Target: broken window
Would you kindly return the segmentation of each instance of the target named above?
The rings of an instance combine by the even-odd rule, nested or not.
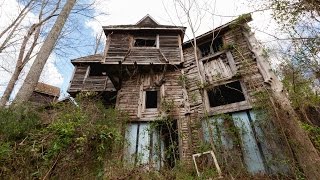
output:
[[[234,72],[232,70],[232,65],[231,63],[225,55],[221,55],[215,58],[209,59],[208,60],[204,62],[203,67],[204,65],[204,71],[206,79],[210,84],[214,84],[215,81],[219,81],[223,79],[228,79],[232,78]]]
[[[92,64],[90,67],[90,68],[89,76],[104,76],[106,75],[106,71],[103,67],[103,66],[96,64]]]
[[[209,41],[202,44],[198,46],[201,52],[202,57],[203,57],[213,54],[217,52],[221,49],[223,45],[223,41],[221,36],[217,37],[215,37],[213,41]]]
[[[245,97],[242,90],[241,85],[239,81],[235,81],[230,83],[214,87],[214,88],[207,91],[210,107],[215,107],[228,104],[244,101],[245,101]]]
[[[126,162],[135,166],[139,165],[143,165],[154,168],[159,170],[162,167],[174,167],[176,161],[178,156],[178,137],[176,121],[172,121],[169,125],[167,124],[158,123],[154,121],[155,122],[135,122],[128,124],[126,134],[127,145],[126,150],[125,158]]]
[[[158,104],[158,91],[146,91],[145,107],[148,108],[157,108]]]
[[[134,43],[134,47],[156,47],[156,38],[154,37],[149,37],[147,38],[135,38]]]

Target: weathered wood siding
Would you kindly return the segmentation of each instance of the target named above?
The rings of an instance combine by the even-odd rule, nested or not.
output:
[[[75,68],[73,78],[71,81],[69,89],[70,92],[73,92],[82,90],[83,87],[83,83],[85,78],[86,77],[89,66],[90,65],[80,65],[82,66],[78,65],[80,66],[75,66]]]
[[[133,41],[135,36],[127,34],[112,34],[108,36],[106,54],[106,58],[105,63],[116,63],[121,60],[123,64],[132,64],[136,62],[138,64],[149,64],[151,63],[156,64],[161,63],[163,64],[167,62],[172,63],[179,64],[181,61],[181,46],[180,41],[178,35],[161,35],[154,34],[154,38],[155,37],[159,36],[159,47],[133,47]],[[140,38],[144,36],[139,35]]]
[[[136,121],[153,121],[160,117],[163,112],[164,114],[161,104],[164,101],[173,102],[173,109],[171,109],[170,113],[175,119],[179,119],[183,115],[184,111],[183,106],[183,95],[181,90],[182,88],[179,83],[180,70],[176,70],[178,71],[166,72],[164,76],[166,80],[160,87],[155,87],[155,82],[159,82],[163,75],[162,73],[150,74],[141,74],[124,81],[121,88],[118,92],[118,98],[116,107],[128,113],[131,120]],[[146,109],[144,106],[145,101],[145,97],[144,92],[151,89],[159,91],[158,105],[158,109]]]
[[[83,65],[79,66],[76,66],[75,69],[73,78],[70,84],[69,90],[67,91],[71,92],[90,91],[115,91],[115,89],[110,79],[106,75],[96,76],[91,76],[89,75],[90,67],[89,65]]]
[[[251,101],[254,101],[254,94],[258,91],[262,89],[264,85],[264,80],[261,73],[260,73],[253,53],[249,48],[249,43],[243,34],[244,29],[238,28],[236,28],[231,31],[226,32],[224,36],[224,43],[227,44],[233,44],[234,48],[230,50],[231,53],[235,62],[236,67],[237,75],[239,75],[243,81],[245,86],[245,88]]]
[[[179,48],[180,44],[179,43],[179,36],[175,35],[167,36],[169,35],[159,35],[159,38],[160,50],[163,54],[165,58],[169,60],[169,62],[172,62],[177,63],[181,62],[181,52]]]
[[[184,50],[183,54],[184,56],[184,61],[183,68],[184,74],[183,78],[185,82],[188,102],[190,105],[190,114],[186,115],[184,121],[181,122],[181,126],[182,148],[183,149],[182,153],[183,161],[188,164],[192,164],[192,154],[197,153],[195,149],[198,144],[199,146],[201,132],[201,128],[199,125],[200,120],[203,115],[204,109],[202,95],[203,94],[199,88],[200,84],[200,79],[195,59],[194,57],[193,48],[189,48]]]
[[[107,58],[124,58],[128,52],[130,45],[131,39],[130,41],[130,36],[126,34],[112,34],[108,36],[107,44],[108,48],[106,53]]]
[[[231,44],[235,47],[228,50],[222,50],[223,52],[214,53],[217,55],[212,55],[212,58],[204,57],[200,57],[201,52],[197,54],[199,55],[200,68],[202,72],[202,78],[206,87],[211,87],[227,83],[228,82],[236,80],[241,80],[244,90],[247,94],[248,102],[239,103],[238,106],[234,106],[224,105],[215,109],[221,109],[220,113],[225,111],[230,112],[239,110],[239,106],[244,110],[252,107],[247,105],[254,99],[254,93],[263,88],[263,80],[262,76],[258,70],[253,54],[248,47],[247,42],[240,28],[238,28],[224,34],[223,36],[224,44]],[[186,163],[191,162],[191,154],[196,153],[195,151],[202,138],[202,131],[201,126],[199,126],[204,115],[205,110],[207,110],[208,104],[205,100],[207,97],[206,91],[201,89],[200,77],[194,55],[194,50],[192,46],[183,50],[184,59],[183,68],[185,78],[188,101],[190,105],[190,115],[184,117],[187,119],[181,123],[182,128],[181,129],[182,147]],[[210,112],[210,108],[208,114],[214,114],[217,112]]]

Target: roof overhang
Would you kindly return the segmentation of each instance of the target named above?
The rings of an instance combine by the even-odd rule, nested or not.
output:
[[[166,33],[170,32],[179,34],[183,40],[183,38],[185,33],[186,27],[176,26],[165,26],[161,25],[156,27],[141,27],[134,25],[120,25],[118,26],[103,26],[103,29],[106,36],[110,35],[108,34],[119,33],[133,33],[131,34],[138,33],[147,32],[147,33],[151,32],[160,33]]]
[[[227,23],[223,25],[216,28],[196,37],[197,42],[201,42],[213,36],[213,34],[217,35],[218,33],[220,34],[229,30],[235,27],[236,26],[240,26],[249,22],[253,20],[252,19],[251,14],[243,14],[234,20]],[[193,40],[195,39],[191,39],[183,43],[183,46],[184,48],[192,46]]]

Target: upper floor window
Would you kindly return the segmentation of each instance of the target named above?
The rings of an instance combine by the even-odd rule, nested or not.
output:
[[[215,37],[213,41],[211,40],[202,44],[201,44],[198,46],[201,52],[202,57],[209,56],[207,55],[213,54],[217,52],[221,49],[223,45],[223,41],[221,36],[217,37]]]
[[[222,85],[214,87],[214,88],[207,91],[210,107],[215,107],[223,105],[225,105],[238,102],[245,101],[245,96],[242,89],[240,81],[236,81]]]
[[[136,37],[134,40],[134,47],[156,47],[156,37]]]

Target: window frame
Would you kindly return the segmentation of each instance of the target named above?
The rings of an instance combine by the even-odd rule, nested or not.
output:
[[[210,56],[219,52],[223,50],[218,50],[223,47],[224,43],[223,37],[221,34],[220,36],[216,36],[213,40],[213,42],[211,38],[210,41],[206,41],[198,45],[197,46],[200,52],[201,58],[204,58]],[[205,49],[202,47],[208,47],[209,51],[209,53],[205,55],[203,55],[203,51],[201,50]],[[216,46],[216,44],[219,45],[221,46]],[[209,44],[205,46],[204,46],[205,44]],[[217,48],[218,48],[217,50],[216,48]],[[215,52],[215,48],[216,50]]]
[[[252,108],[252,106],[250,102],[248,92],[245,86],[243,81],[239,79],[232,79],[234,80],[225,81],[223,82],[210,87],[204,90],[204,94],[205,106],[210,115],[214,115],[224,113],[226,113],[238,111],[250,109]],[[228,104],[212,107],[210,105],[208,93],[208,89],[219,86],[231,83],[238,81],[239,81],[245,100],[244,101],[236,102]]]
[[[158,101],[159,101],[158,95],[159,97],[159,91],[155,90],[146,90],[145,93],[145,100],[144,98],[145,105],[145,109],[158,109],[159,105]],[[155,104],[156,106],[157,107],[147,107],[148,105],[148,96],[150,98],[148,95],[148,92],[156,93],[154,94],[150,94],[150,96],[156,95],[156,102],[154,103],[155,102],[150,103],[153,105]],[[149,100],[149,101],[154,101],[154,98],[151,99],[153,100]]]
[[[154,35],[156,36],[150,36],[152,35],[146,36],[133,36],[131,46],[131,48],[136,49],[159,49],[159,34]],[[155,46],[135,46],[136,39],[154,40],[155,40]]]
[[[148,88],[143,90],[142,105],[142,112],[150,112],[152,111],[157,112],[159,110],[160,106],[161,99],[160,94],[160,89],[158,88]],[[157,91],[157,108],[146,108],[146,101],[147,95],[147,91]]]

